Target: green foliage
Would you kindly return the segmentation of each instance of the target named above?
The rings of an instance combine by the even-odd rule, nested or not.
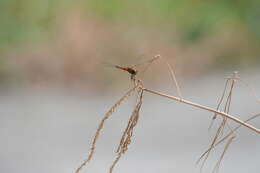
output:
[[[48,0],[43,1],[27,0],[0,0],[0,45],[10,44],[18,41],[26,41],[32,39],[36,37],[44,36],[47,31],[53,14],[55,10],[56,1]]]
[[[260,39],[260,24],[259,20],[260,14],[260,0],[250,0],[246,1],[242,0],[222,0],[214,1],[202,0],[198,1],[190,0],[124,0],[73,0],[46,0],[42,1],[32,0],[0,0],[0,47],[6,44],[10,44],[21,41],[41,38],[48,34],[52,19],[62,6],[71,6],[79,4],[83,4],[83,10],[90,11],[108,20],[115,20],[125,22],[130,21],[139,24],[143,24],[148,21],[155,24],[160,24],[160,27],[175,27],[184,41],[193,42],[199,40],[211,32],[224,21],[229,21],[241,24],[248,28],[256,37]]]

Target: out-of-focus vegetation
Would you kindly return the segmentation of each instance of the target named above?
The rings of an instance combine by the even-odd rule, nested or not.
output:
[[[82,57],[94,57],[99,61],[113,56],[121,63],[120,57],[130,58],[139,54],[147,54],[162,53],[170,58],[180,56],[178,63],[192,70],[189,65],[197,61],[219,67],[229,66],[226,64],[233,64],[237,65],[254,63],[259,60],[260,36],[260,0],[220,0],[216,1],[200,0],[108,0],[47,0],[43,1],[29,0],[0,0],[0,67],[1,79],[9,73],[12,69],[21,70],[27,77],[33,74],[35,70],[39,73],[49,73],[52,69],[49,60],[58,61],[64,61],[63,65],[70,64],[62,71],[60,65],[55,66],[53,74],[57,71],[71,74],[73,70],[84,68],[80,62],[88,61]],[[38,67],[32,70],[26,71],[31,64],[39,66],[43,69],[39,71]],[[74,74],[72,78],[82,73],[90,73],[90,71],[82,70]],[[66,56],[73,57],[66,60]],[[21,67],[21,60],[25,65]],[[68,47],[71,49],[68,54]],[[55,59],[58,55],[61,58]]]
[[[0,36],[1,46],[16,43],[19,41],[24,41],[33,40],[44,37],[52,26],[51,22],[57,13],[70,8],[71,7],[80,5],[82,10],[89,11],[96,14],[110,22],[116,21],[123,22],[130,22],[134,24],[146,25],[153,24],[160,29],[164,27],[172,27],[176,28],[181,37],[185,41],[196,41],[219,29],[224,25],[233,24],[237,24],[251,32],[250,36],[254,38],[258,41],[260,40],[260,2],[257,0],[221,0],[217,1],[199,0],[141,0],[143,1],[135,0],[128,1],[114,0],[87,0],[83,1],[75,0],[50,0],[42,1],[26,0],[22,1],[18,0],[0,0],[0,6],[1,14],[0,18],[1,22],[0,27],[1,34]]]

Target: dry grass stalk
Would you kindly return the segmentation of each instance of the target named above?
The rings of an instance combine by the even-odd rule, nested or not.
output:
[[[225,140],[228,140],[224,148],[224,150],[220,158],[216,164],[213,170],[213,172],[218,172],[220,165],[221,162],[229,146],[235,137],[234,132],[237,129],[242,126],[239,126],[235,129],[234,130],[227,124],[229,128],[230,132],[230,133],[223,138],[217,142],[217,140],[224,132],[225,125],[227,122],[227,118],[222,116],[223,119],[216,134],[210,147],[202,155],[197,162],[197,163],[204,157],[205,157],[201,168],[203,167],[212,149]],[[224,90],[219,103],[217,107],[217,111],[218,110],[224,98],[227,88],[228,83],[230,82],[230,90],[228,94],[226,102],[224,108],[224,112],[229,113],[230,109],[232,94],[235,82],[240,79],[238,76],[237,72],[234,72],[233,76],[232,77],[227,79]],[[216,113],[212,119],[211,127],[212,126],[213,122],[216,118],[217,114]]]
[[[231,88],[229,92],[228,99],[230,99],[228,102],[227,100],[226,102],[224,112],[227,112],[227,104],[229,101],[229,104],[231,103],[231,96],[234,85],[236,81],[239,77],[238,78],[237,72],[234,72],[232,77],[227,78],[227,80],[226,80],[223,92],[221,96],[218,104],[216,110],[219,110],[222,103],[226,94],[226,92],[228,85],[230,82],[231,80]],[[216,120],[217,114],[218,113],[214,113],[214,115],[210,124],[209,129],[210,130],[213,125],[215,118]]]
[[[216,146],[225,140],[228,139],[221,156],[218,161],[213,171],[218,171],[219,169],[220,164],[228,148],[235,137],[234,132],[234,130],[228,125],[227,120],[230,119],[240,124],[238,128],[242,126],[248,127],[249,129],[253,130],[258,133],[260,133],[260,130],[234,117],[229,114],[231,104],[232,96],[234,85],[237,79],[237,73],[234,73],[233,77],[228,79],[225,85],[224,91],[220,100],[220,102],[216,110],[215,110],[211,108],[200,105],[177,97],[168,95],[155,91],[147,89],[144,88],[144,91],[150,92],[150,93],[169,98],[174,100],[200,108],[214,113],[214,117],[216,115],[221,115],[222,117],[222,121],[211,144],[209,148],[203,155],[199,160],[199,161],[204,157],[206,158],[205,159],[202,165],[201,170],[211,150]],[[230,81],[230,87],[227,98],[225,102],[224,108],[224,112],[220,112],[219,109],[220,106],[223,101],[227,89],[228,81]],[[220,140],[218,141],[219,137],[224,133],[224,127],[227,125],[229,128],[230,133],[226,136]]]
[[[177,81],[177,78],[174,71],[172,67],[169,63],[165,58],[163,58],[167,66],[168,70],[169,70],[171,75],[171,79],[172,79],[174,84],[175,84],[177,91],[178,96],[181,98],[182,98],[182,96],[179,85]]]
[[[230,109],[231,102],[234,85],[236,81],[237,76],[237,72],[235,72],[232,77],[227,79],[225,85],[224,90],[221,97],[219,104],[218,102],[217,110],[219,110],[219,108],[224,99],[226,93],[227,87],[230,81],[230,88],[228,92],[228,95],[225,102],[224,111],[225,113],[229,113]],[[223,135],[226,124],[227,124],[228,127],[232,134],[234,133],[232,128],[228,125],[226,117],[222,116],[222,121],[220,125],[219,126],[214,138],[213,139],[209,149],[205,156],[205,157],[201,166],[201,172],[202,170],[202,169],[211,152],[211,151],[215,145],[215,143],[219,140],[217,139]],[[217,116],[217,114],[215,113],[212,119],[211,125],[216,118]],[[231,138],[233,139],[236,136],[233,136],[229,139],[226,145],[230,145],[229,142],[229,141],[232,142]],[[221,159],[223,159],[225,152],[223,152]],[[221,162],[221,160],[218,161],[217,164]]]
[[[100,122],[94,137],[92,142],[91,145],[90,151],[89,155],[88,155],[86,160],[77,168],[76,173],[79,173],[82,168],[91,160],[95,151],[96,143],[99,137],[101,131],[103,127],[106,120],[111,116],[118,106],[130,96],[134,93],[139,86],[140,85],[136,85],[131,89],[116,102],[109,110],[105,115],[101,121]]]
[[[197,161],[196,163],[198,164],[200,161],[207,153],[218,145],[220,144],[227,139],[232,135],[234,134],[232,133],[236,131],[241,127],[243,126],[241,124],[239,125],[233,129],[234,130],[230,132],[224,137],[217,142],[216,142],[212,148],[211,147],[206,150],[200,157]],[[253,116],[246,120],[244,121],[246,122],[250,121],[260,116],[260,114],[257,114]]]
[[[224,157],[225,153],[226,153],[228,148],[235,137],[234,131],[227,122],[228,118],[229,118],[237,122],[238,122],[236,118],[228,116],[229,114],[231,104],[232,96],[233,91],[235,83],[238,79],[240,79],[237,72],[234,72],[232,77],[229,77],[226,81],[224,89],[221,97],[216,110],[209,110],[209,108],[187,101],[183,101],[182,98],[176,78],[174,72],[168,62],[166,61],[168,67],[171,73],[172,77],[172,78],[177,88],[179,98],[173,96],[166,95],[155,91],[144,89],[144,90],[149,92],[155,94],[173,99],[193,106],[208,110],[209,111],[214,112],[214,116],[213,116],[211,124],[209,128],[210,129],[212,125],[218,114],[222,116],[222,121],[208,150],[204,153],[202,157],[200,157],[199,161],[205,156],[204,160],[201,167],[201,171],[212,149],[217,145],[216,143],[221,136],[223,135],[226,124],[231,132],[222,140],[218,143],[222,142],[226,139],[229,139],[228,140],[224,148],[224,150],[221,156],[216,164],[214,170],[213,168],[213,172],[218,171],[219,169],[220,164]],[[224,112],[219,112],[219,109],[225,97],[227,88],[229,83],[230,83],[230,87],[225,103],[224,108]],[[259,130],[255,128],[252,129],[256,130],[259,134]],[[245,125],[244,123],[240,123],[240,125]]]
[[[115,166],[117,164],[120,159],[122,155],[122,153],[118,153],[118,154],[116,158],[113,162],[109,170],[109,173],[112,173]]]
[[[143,88],[144,91],[149,93],[153,94],[174,100],[188,105],[211,112],[216,113],[220,115],[224,116],[231,120],[236,122],[236,123],[240,124],[245,127],[246,127],[251,130],[259,134],[260,133],[260,129],[257,128],[239,119],[234,116],[231,115],[224,112],[222,112],[213,108],[212,108],[195,103],[178,97],[166,94],[153,90],[145,88]]]
[[[224,148],[224,150],[221,155],[219,159],[212,172],[214,173],[215,171],[217,173],[219,170],[222,159],[223,161],[224,156],[227,151],[227,150],[235,137],[236,136],[232,136],[232,137],[228,139],[227,143]]]
[[[215,119],[218,114],[222,116],[222,121],[211,144],[209,148],[203,155],[199,160],[200,161],[204,156],[205,158],[202,164],[201,169],[201,171],[209,155],[211,150],[217,145],[216,142],[217,142],[219,137],[224,133],[224,129],[226,124],[228,125],[230,132],[225,138],[219,141],[218,144],[226,139],[228,139],[228,140],[224,148],[224,150],[213,171],[218,171],[221,162],[228,148],[235,137],[234,132],[234,131],[227,123],[227,119],[229,118],[241,124],[239,125],[244,125],[252,130],[257,131],[255,132],[260,133],[259,129],[255,128],[256,127],[250,128],[253,126],[247,124],[247,123],[240,121],[242,120],[236,121],[239,120],[229,115],[230,108],[231,104],[232,96],[234,85],[237,79],[238,79],[237,72],[235,72],[231,78],[227,79],[224,90],[219,103],[216,110],[200,105],[193,103],[189,101],[183,100],[180,98],[163,94],[156,91],[153,91],[148,89],[144,89],[144,90],[149,92],[155,94],[172,99],[197,107],[213,112],[214,114],[213,120]],[[220,112],[219,109],[224,98],[226,94],[227,87],[229,82],[230,82],[230,87],[224,108],[224,112]]]
[[[111,167],[109,173],[112,173],[113,169],[123,154],[125,154],[128,149],[128,147],[131,143],[131,139],[133,135],[133,131],[135,126],[137,125],[139,117],[140,109],[142,105],[143,94],[143,90],[141,88],[138,92],[138,98],[139,98],[138,102],[135,107],[129,120],[126,128],[121,138],[120,143],[118,147],[116,153],[117,151],[117,155],[118,154]]]

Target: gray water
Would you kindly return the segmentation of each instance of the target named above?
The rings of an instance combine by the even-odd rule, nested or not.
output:
[[[99,121],[107,110],[120,96],[124,89],[105,96],[96,96],[91,93],[78,94],[74,91],[50,88],[24,89],[19,88],[0,91],[0,134],[1,138],[0,149],[0,173],[72,173],[86,157],[93,136]],[[199,172],[199,167],[195,163],[199,156],[208,147],[216,129],[216,125],[209,133],[208,129],[212,114],[187,105],[149,94],[145,94],[139,122],[134,131],[134,137],[127,154],[123,156],[113,172],[118,173],[146,172],[153,173],[160,172],[164,173],[177,172],[184,173]],[[92,161],[82,172],[100,173],[107,172],[115,156],[115,151],[134,104],[134,98],[122,104],[105,125],[103,132],[97,145],[97,150]],[[232,172],[241,173],[259,173],[260,167],[260,140],[259,135],[245,128],[241,128],[237,133],[237,137],[226,154],[220,169],[220,173],[228,173]],[[189,82],[182,82],[182,91],[184,98],[211,107],[216,107],[218,98],[221,94],[224,83],[223,75],[209,75],[209,76],[189,80]],[[235,90],[231,111],[232,114],[244,120],[260,111],[259,103],[249,94],[247,89],[240,84]],[[223,149],[223,145],[210,155],[202,172],[211,172]],[[260,78],[257,72],[243,77],[255,86],[258,96],[260,96]],[[163,87],[158,90],[174,94],[169,87]],[[260,117],[250,123],[260,128]]]

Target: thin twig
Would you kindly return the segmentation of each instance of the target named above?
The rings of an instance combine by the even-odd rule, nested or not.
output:
[[[224,137],[217,142],[215,144],[212,149],[210,146],[200,157],[196,162],[197,165],[200,161],[205,155],[206,154],[211,150],[216,147],[216,146],[220,144],[233,134],[233,133],[234,132],[236,131],[241,127],[243,126],[240,124],[232,130],[234,131],[232,132],[232,131]],[[251,121],[251,120],[256,118],[260,116],[260,114],[257,114],[244,121],[245,122]]]
[[[219,169],[222,159],[223,161],[224,156],[227,151],[228,148],[232,142],[235,137],[236,136],[232,136],[232,137],[228,139],[230,140],[228,140],[226,145],[225,146],[224,150],[221,155],[216,165],[213,170],[213,173],[216,172],[217,173]]]
[[[179,85],[177,81],[177,79],[174,71],[172,67],[169,63],[164,57],[163,59],[167,65],[168,70],[170,71],[171,77],[176,87],[178,96],[181,98],[182,98],[182,96]]]
[[[229,79],[227,79],[225,83],[225,85],[222,95],[218,104],[216,110],[219,110],[221,103],[222,103],[225,96],[226,90],[228,85]],[[213,115],[210,125],[208,129],[209,130],[212,128],[215,118],[216,120],[217,114],[218,113],[214,113],[214,117]]]
[[[206,155],[200,168],[200,172],[202,172],[202,170],[206,162],[206,161],[208,158],[211,151],[214,146],[214,145],[218,138],[220,133],[221,133],[222,130],[224,126],[223,124],[225,120],[226,119],[223,119],[221,124],[218,129],[215,136],[214,137],[211,144],[209,148],[209,150]]]
[[[118,153],[118,154],[116,158],[113,162],[109,170],[109,173],[112,173],[115,166],[117,164],[120,159],[122,155],[122,153]]]
[[[226,117],[244,126],[253,131],[257,132],[259,135],[260,131],[258,128],[257,128],[247,123],[246,123],[239,119],[231,115],[224,112],[221,112],[212,108],[195,103],[175,96],[165,94],[160,92],[145,88],[143,88],[144,91],[157,95],[171,99],[179,102],[193,106],[201,109],[206,110],[210,112],[216,113]]]

